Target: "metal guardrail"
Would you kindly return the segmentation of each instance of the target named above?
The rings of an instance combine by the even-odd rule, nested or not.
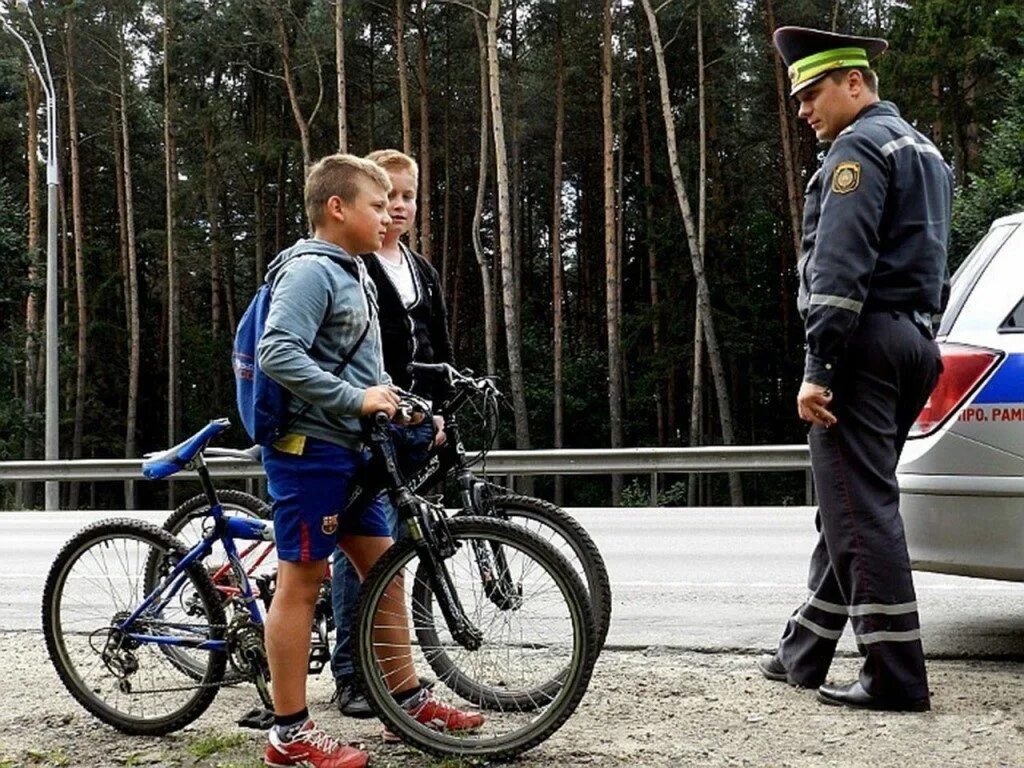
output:
[[[809,449],[806,445],[769,445],[765,446],[720,446],[681,448],[560,449],[556,450],[501,450],[490,452],[486,462],[486,474],[512,477],[546,475],[588,475],[621,474],[650,475],[651,502],[656,504],[660,474],[785,471],[805,471],[805,497],[809,504],[812,496]],[[0,462],[0,483],[22,481],[109,481],[141,479],[141,459],[93,459],[89,460],[31,461]],[[207,458],[207,464],[213,477],[244,479],[262,479],[264,475],[262,464],[226,458]],[[170,480],[188,480],[197,478],[194,472],[180,472]]]

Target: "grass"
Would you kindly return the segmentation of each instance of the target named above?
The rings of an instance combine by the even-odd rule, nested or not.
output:
[[[196,739],[186,746],[187,751],[199,759],[209,757],[225,750],[231,749],[248,743],[248,737],[243,734],[213,734],[208,736]]]
[[[54,766],[59,768],[70,765],[70,758],[62,749],[59,748],[47,751],[33,750],[28,750],[26,754],[33,763]]]

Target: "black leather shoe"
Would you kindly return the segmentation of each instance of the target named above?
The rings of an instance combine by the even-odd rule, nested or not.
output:
[[[821,685],[818,690],[818,699],[825,704],[875,710],[920,712],[930,711],[930,699],[926,697],[919,699],[898,699],[887,697],[873,696],[866,691],[859,681],[846,685]]]
[[[336,702],[341,714],[352,718],[363,719],[374,717],[373,712],[369,705],[354,676],[343,678],[337,681]]]
[[[775,654],[764,654],[758,658],[756,663],[759,671],[766,679],[774,681],[788,682],[788,675],[785,667]]]

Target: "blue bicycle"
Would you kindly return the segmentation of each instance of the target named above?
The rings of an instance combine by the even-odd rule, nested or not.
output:
[[[369,572],[360,593],[353,639],[356,666],[372,707],[388,728],[406,742],[434,755],[503,760],[531,748],[559,729],[585,694],[599,647],[588,594],[574,567],[543,537],[507,521],[469,516],[449,520],[443,508],[413,493],[402,474],[387,417],[379,413],[367,423],[367,441],[373,458],[356,498],[373,498],[380,489],[388,493],[408,531]],[[266,542],[274,538],[271,522],[225,512],[202,456],[207,444],[230,425],[223,418],[144,464],[146,476],[157,480],[188,468],[196,471],[209,501],[208,524],[201,540],[190,549],[162,528],[129,518],[96,522],[75,535],[57,555],[46,581],[43,599],[43,628],[49,655],[64,685],[81,705],[101,720],[128,734],[163,735],[181,728],[203,714],[221,686],[245,680],[254,683],[265,706],[270,710],[269,672],[264,649],[262,608],[235,541]],[[448,732],[420,711],[421,706],[441,710],[446,706],[486,708],[485,724],[472,732]],[[423,704],[412,710],[392,696],[441,655],[448,660]],[[229,591],[215,585],[210,572],[222,568],[214,546],[223,548],[235,583]]]

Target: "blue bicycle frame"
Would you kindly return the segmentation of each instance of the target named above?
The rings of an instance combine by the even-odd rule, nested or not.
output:
[[[226,516],[219,501],[200,447],[187,461],[174,469],[196,469],[210,504],[210,516],[214,524],[212,529],[182,558],[177,562],[167,576],[117,628],[126,637],[136,642],[225,652],[227,648],[226,640],[191,640],[187,638],[132,633],[129,628],[143,615],[155,606],[159,612],[171,600],[185,582],[187,568],[211,554],[214,542],[219,541],[224,548],[233,572],[238,582],[239,595],[255,625],[263,625],[264,621],[245,570],[240,561],[235,540],[256,541],[273,541],[273,527],[270,522],[251,518]],[[167,471],[167,462],[162,460],[163,454],[149,462],[151,466],[160,467],[161,473]],[[178,625],[179,629],[195,629]]]

